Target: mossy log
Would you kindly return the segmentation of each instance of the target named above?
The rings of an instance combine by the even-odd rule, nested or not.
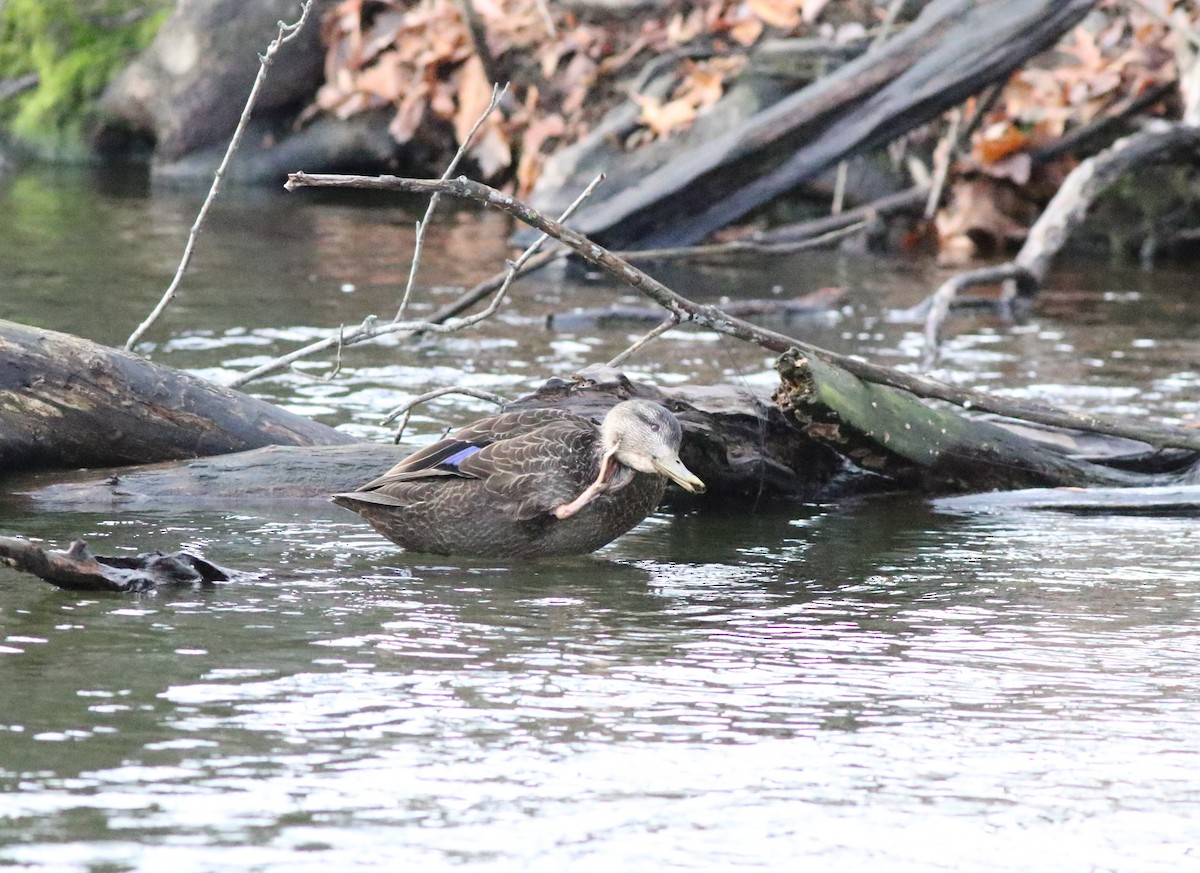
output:
[[[1174,474],[1149,475],[1077,458],[1063,448],[1016,433],[997,424],[928,405],[906,392],[867,382],[821,359],[791,351],[780,358],[778,365],[782,384],[775,397],[778,404],[795,418],[808,436],[830,446],[862,468],[889,478],[902,487],[937,493],[1063,486],[1138,486],[1162,484]],[[1193,461],[1195,452],[1182,460]]]

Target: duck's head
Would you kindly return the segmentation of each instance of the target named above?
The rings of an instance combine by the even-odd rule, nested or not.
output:
[[[601,426],[601,438],[605,455],[613,457],[621,464],[633,470],[667,477],[691,493],[704,493],[705,484],[683,464],[678,455],[682,439],[681,427],[673,414],[660,405],[646,400],[634,399],[619,403],[608,412]]]

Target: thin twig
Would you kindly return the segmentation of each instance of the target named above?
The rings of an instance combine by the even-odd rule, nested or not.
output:
[[[868,51],[873,51],[880,47],[888,39],[893,28],[896,20],[904,4],[905,0],[891,0],[882,23],[879,31],[873,40],[871,45]]]
[[[928,199],[925,206],[924,217],[927,221],[932,219],[938,208],[947,179],[958,139],[958,133],[962,118],[961,109],[956,107],[950,114],[950,123],[945,135],[934,151],[935,167]]]
[[[357,329],[336,337],[327,337],[265,363],[230,382],[228,387],[238,387],[256,379],[286,368],[296,361],[325,351],[336,346],[348,346],[386,335],[398,334],[406,336],[422,333],[446,334],[459,331],[478,323],[493,314],[503,300],[511,283],[517,278],[562,256],[557,252],[534,253],[544,244],[546,237],[544,233],[520,258],[510,264],[497,285],[494,276],[434,315],[430,321],[393,321],[381,324],[374,315],[368,315]],[[601,173],[563,213],[564,218],[569,217],[605,178]],[[464,319],[455,316],[494,290],[495,294],[486,309]],[[303,173],[294,173],[289,179],[313,178]],[[290,181],[286,187],[290,190],[297,186]],[[356,179],[370,177],[337,177]]]
[[[393,410],[384,418],[380,422],[380,426],[386,426],[400,416],[401,421],[394,436],[394,442],[399,443],[410,419],[412,410],[417,406],[442,396],[453,394],[473,397],[494,403],[502,408],[509,403],[507,399],[497,394],[482,389],[466,387],[444,387],[427,392],[416,397]]]
[[[260,68],[224,156],[214,175],[212,185],[190,230],[182,257],[172,281],[151,313],[135,330],[126,341],[124,349],[129,352],[135,344],[156,321],[175,297],[192,257],[197,239],[219,190],[229,163],[239,147],[253,109],[275,55],[281,47],[299,34],[307,20],[313,5],[313,0],[304,0],[300,18],[291,25],[279,20],[277,35],[260,58]]]
[[[884,44],[889,38],[896,19],[903,5],[906,0],[892,0],[885,13],[885,17],[878,31],[867,50],[867,54],[874,52]],[[834,189],[831,207],[831,215],[840,215],[843,211],[849,171],[849,160],[843,160],[838,163],[836,170]]]
[[[473,0],[458,0],[462,18],[469,34],[474,51],[482,66],[484,74],[489,81],[498,82],[502,77],[497,62],[488,45],[487,38],[487,26],[482,16],[477,9]]]
[[[848,180],[849,162],[844,160],[837,165],[834,189],[831,208],[831,215],[840,215],[843,211],[845,195]]]
[[[290,368],[291,372],[304,378],[314,381],[327,383],[332,381],[341,371],[343,363],[342,354],[344,347],[344,341],[345,325],[340,325],[339,329],[334,366],[325,374],[318,376],[300,369],[293,364]]]
[[[684,321],[694,321],[718,332],[754,343],[772,352],[781,353],[792,350],[824,360],[865,381],[893,387],[921,397],[945,401],[962,407],[1059,427],[1076,428],[1139,440],[1157,447],[1200,449],[1200,434],[1167,427],[1143,425],[1021,402],[975,390],[955,387],[928,377],[872,363],[855,357],[836,353],[733,317],[714,306],[694,303],[573,229],[545,217],[526,204],[495,189],[463,177],[448,181],[408,179],[393,176],[365,177],[293,173],[287,184],[289,191],[299,187],[363,188],[429,194],[438,191],[498,208],[567,245],[581,258],[618,278]]]
[[[406,312],[414,286],[423,248],[426,229],[431,220],[440,198],[436,196],[431,197],[422,220],[417,223],[413,254],[408,278],[401,302],[393,322],[400,322]],[[441,179],[449,179],[470,147],[480,127],[495,109],[508,89],[508,85],[500,86],[493,84],[492,95],[489,104],[472,126],[442,175]],[[470,0],[463,0],[469,6]]]
[[[548,4],[547,0],[536,0],[536,5],[540,13],[547,28],[548,36],[553,40],[557,40],[558,36],[558,31]]]
[[[606,366],[613,367],[618,366],[650,342],[667,331],[679,325],[681,319],[677,314],[673,314],[654,328],[628,348],[609,361]]]

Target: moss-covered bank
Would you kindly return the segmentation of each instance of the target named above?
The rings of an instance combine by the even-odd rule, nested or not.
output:
[[[148,45],[174,4],[169,0],[6,0],[0,3],[0,82],[37,79],[35,84],[0,102],[0,134],[16,148],[46,158],[81,159],[89,155],[83,137],[95,101],[109,80],[139,51]]]

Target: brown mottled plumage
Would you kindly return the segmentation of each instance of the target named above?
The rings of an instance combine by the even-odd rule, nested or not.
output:
[[[682,435],[678,422],[665,408],[645,400],[630,400],[612,407],[600,427],[585,418],[553,409],[536,409],[510,412],[483,419],[406,458],[382,476],[351,492],[333,495],[333,501],[360,514],[382,534],[408,550],[441,554],[486,557],[540,557],[590,553],[634,527],[657,506],[669,477],[688,490],[702,492],[705,486],[677,458]]]

